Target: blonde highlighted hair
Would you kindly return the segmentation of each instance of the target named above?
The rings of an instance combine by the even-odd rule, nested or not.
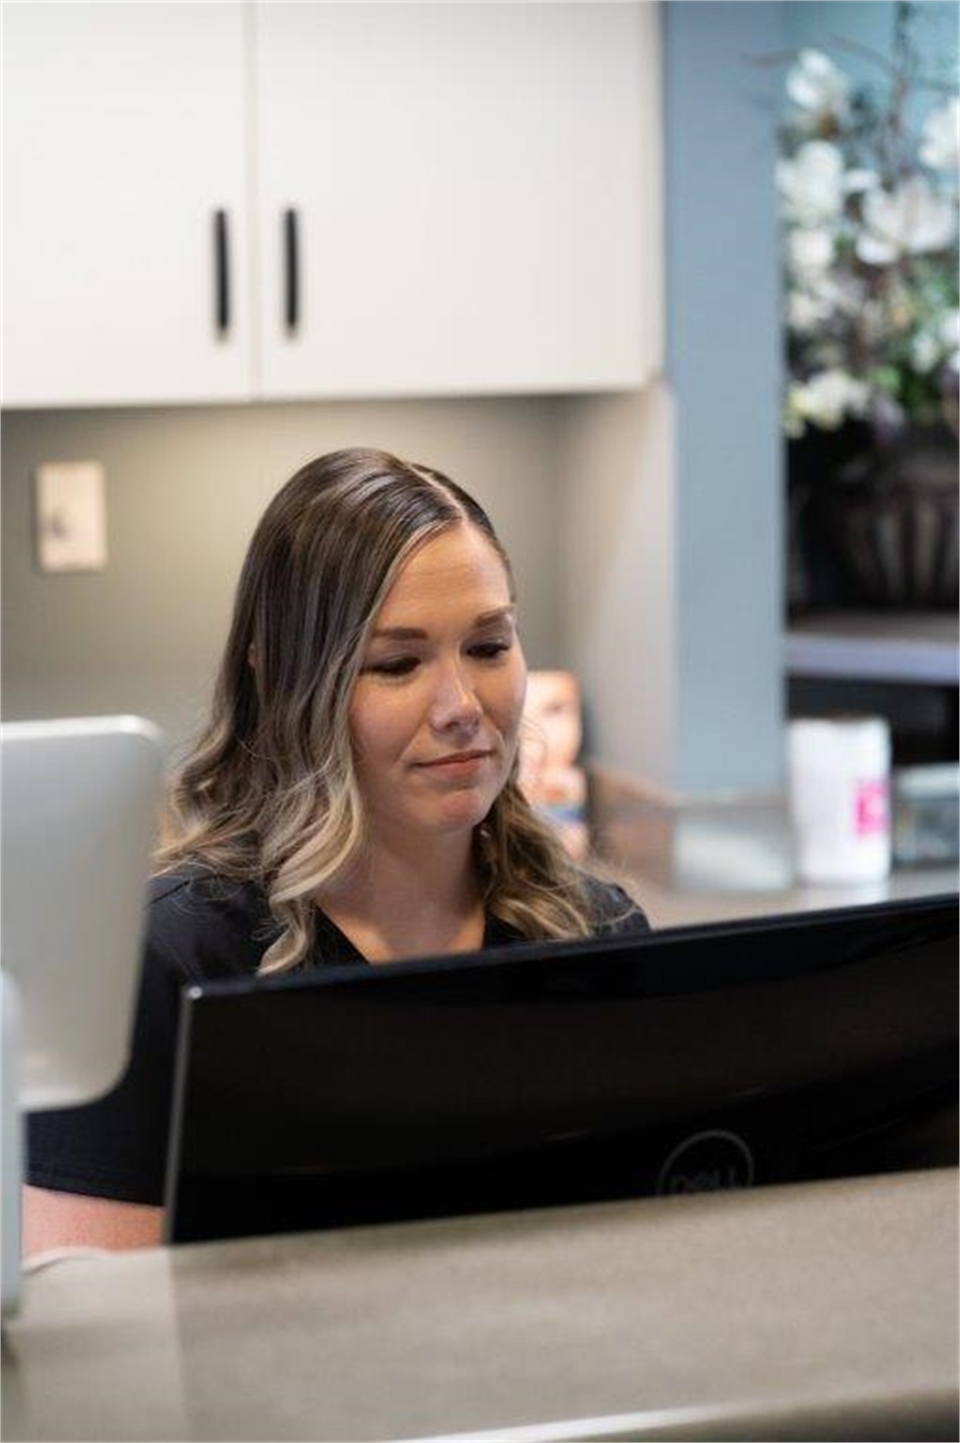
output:
[[[498,552],[514,590],[509,561],[484,510],[462,488],[440,473],[375,450],[349,449],[323,456],[301,468],[272,500],[256,529],[244,562],[208,722],[170,790],[164,842],[156,858],[161,872],[195,864],[216,876],[259,884],[280,930],[261,961],[260,973],[283,972],[309,961],[314,939],[317,895],[356,857],[367,835],[364,808],[353,765],[348,709],[369,629],[400,569],[417,547],[446,528],[464,523],[476,527]],[[582,877],[547,824],[539,818],[518,789],[516,761],[506,784],[475,836],[475,856],[485,910],[530,938],[576,938],[592,931]]]

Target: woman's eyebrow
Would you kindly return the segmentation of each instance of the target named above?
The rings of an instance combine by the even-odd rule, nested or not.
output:
[[[490,625],[498,621],[515,619],[515,609],[513,605],[508,605],[480,614],[473,623],[474,628]]]
[[[397,626],[395,627],[379,628],[371,633],[371,639],[412,640],[422,640],[427,638],[427,632],[420,628]],[[514,620],[515,607],[510,605],[480,614],[472,624],[472,628],[483,627],[505,619]]]
[[[418,628],[404,627],[379,628],[371,633],[371,639],[377,639],[382,638],[398,640],[411,640],[426,639],[427,633],[423,630]]]

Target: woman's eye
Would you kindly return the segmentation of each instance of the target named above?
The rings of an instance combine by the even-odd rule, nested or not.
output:
[[[416,657],[401,657],[368,665],[365,670],[370,673],[392,677],[398,677],[410,674],[419,663]]]
[[[470,648],[470,654],[482,660],[492,660],[508,650],[511,643],[504,641],[480,643]]]

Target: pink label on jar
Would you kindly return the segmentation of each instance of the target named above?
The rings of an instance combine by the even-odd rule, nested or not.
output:
[[[854,803],[855,809],[855,832],[861,836],[886,832],[889,823],[888,786],[885,780],[860,781],[856,786]]]

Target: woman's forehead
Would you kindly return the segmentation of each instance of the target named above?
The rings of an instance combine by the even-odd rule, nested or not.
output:
[[[446,529],[417,548],[400,570],[378,614],[378,622],[390,622],[396,614],[412,608],[436,607],[444,610],[468,602],[476,604],[478,613],[511,605],[510,582],[502,559],[490,541],[474,525],[460,524]]]

